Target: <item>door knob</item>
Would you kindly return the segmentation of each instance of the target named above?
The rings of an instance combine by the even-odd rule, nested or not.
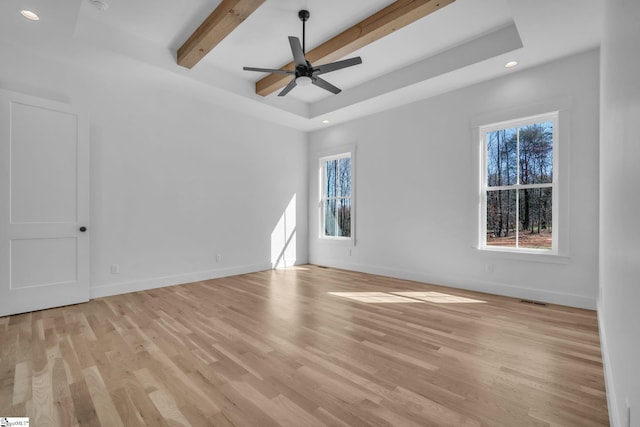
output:
[[[82,232],[86,232],[87,228],[84,226],[83,226],[79,228],[79,231]]]

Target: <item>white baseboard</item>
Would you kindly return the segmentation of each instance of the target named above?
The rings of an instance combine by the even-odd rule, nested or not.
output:
[[[622,427],[622,426],[617,409],[617,399],[615,394],[615,390],[613,382],[613,374],[609,362],[609,355],[606,336],[606,332],[602,318],[600,299],[597,303],[598,320],[599,332],[604,374],[609,417],[611,427]]]
[[[502,283],[479,280],[466,277],[438,277],[427,273],[363,264],[358,264],[329,259],[313,259],[309,261],[314,264],[354,271],[426,283],[505,296],[532,300],[592,310],[596,310],[596,299],[578,295],[562,293],[539,289],[520,287]]]
[[[273,266],[270,263],[266,264],[260,264],[237,266],[228,268],[174,275],[126,282],[108,284],[91,287],[91,298],[97,298],[164,287],[207,280],[261,271],[270,270]]]
[[[273,265],[269,268],[278,269],[283,269],[297,265],[305,264],[309,263],[306,261],[302,262],[297,260],[296,258],[288,258],[286,259],[280,260],[280,261],[277,265]]]

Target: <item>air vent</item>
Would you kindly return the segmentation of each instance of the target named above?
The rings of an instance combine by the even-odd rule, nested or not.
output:
[[[531,305],[547,306],[547,304],[543,302],[531,300],[521,299],[520,303],[533,304]]]

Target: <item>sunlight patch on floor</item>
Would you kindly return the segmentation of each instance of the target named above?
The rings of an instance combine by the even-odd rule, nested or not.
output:
[[[361,302],[370,303],[420,303],[424,302],[415,299],[407,298],[383,292],[328,292],[332,295],[350,299]]]
[[[408,292],[393,292],[389,293],[385,292],[328,292],[328,294],[360,302],[369,303],[419,303],[428,302],[441,304],[464,303],[487,303],[485,301],[474,299],[438,292]]]
[[[399,295],[405,297],[416,299],[429,302],[446,304],[451,303],[487,303],[485,301],[463,297],[444,293],[436,292],[393,292],[394,295]]]

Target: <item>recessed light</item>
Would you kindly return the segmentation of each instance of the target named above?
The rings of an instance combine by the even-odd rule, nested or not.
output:
[[[32,21],[37,21],[40,19],[38,15],[35,13],[31,11],[27,10],[23,10],[19,13],[25,18]]]
[[[507,68],[512,68],[518,65],[518,61],[513,60],[508,62],[504,65],[506,69]]]
[[[322,121],[323,124],[327,124],[331,122],[330,121],[325,119],[325,120]]]

